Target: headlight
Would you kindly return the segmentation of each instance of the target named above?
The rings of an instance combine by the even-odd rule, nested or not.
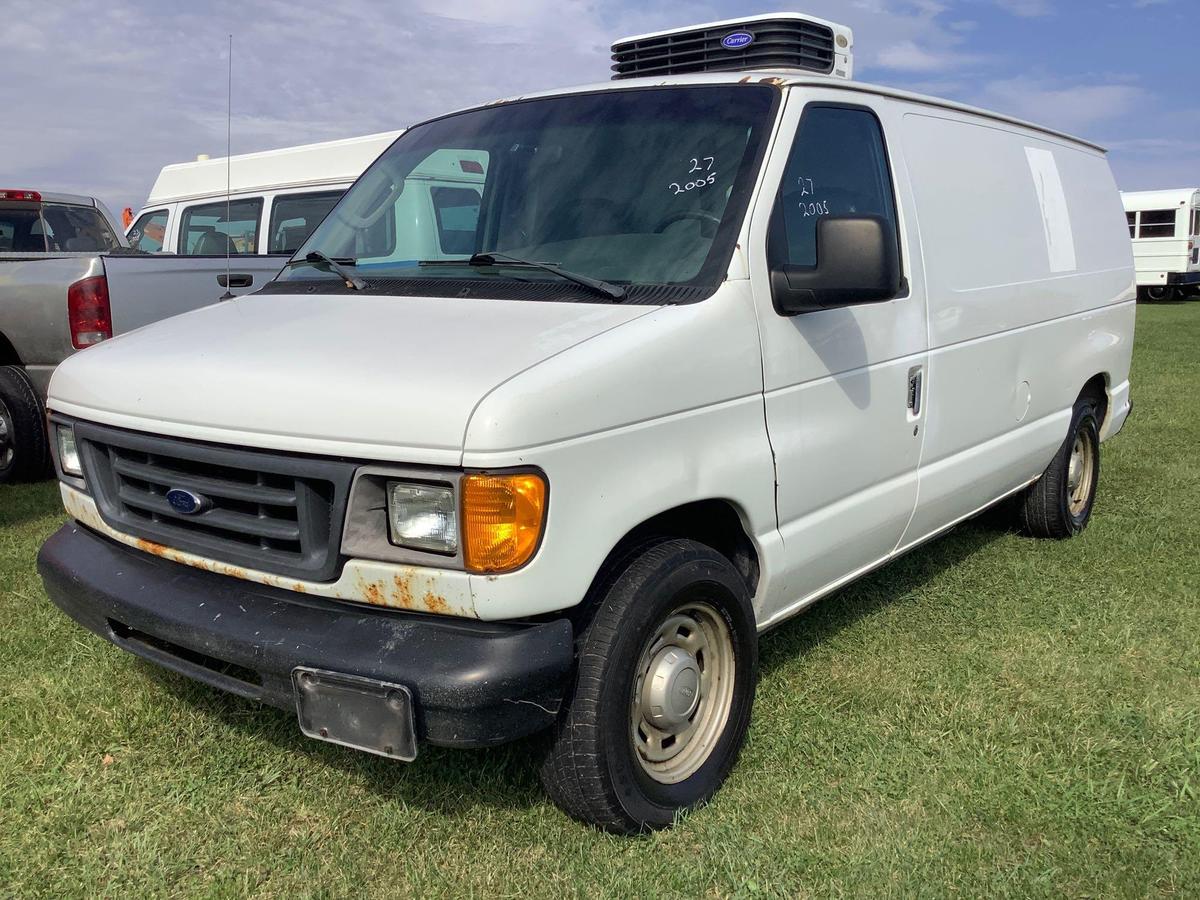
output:
[[[547,489],[544,479],[536,473],[514,474],[467,474],[461,481],[463,519],[464,564],[470,572],[505,572],[521,567],[531,558],[539,543],[545,517]]]
[[[388,514],[390,538],[393,544],[414,549],[453,554],[457,551],[457,516],[454,492],[451,487],[402,482],[389,482],[387,486]]]
[[[83,474],[73,429],[71,426],[56,425],[59,464],[63,474],[82,478]]]

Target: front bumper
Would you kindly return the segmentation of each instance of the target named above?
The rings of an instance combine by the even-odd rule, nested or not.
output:
[[[556,717],[573,664],[573,630],[567,619],[529,625],[471,622],[410,612],[359,606],[305,595],[184,566],[122,545],[70,522],[51,537],[38,554],[38,568],[50,599],[74,620],[123,649],[212,686],[287,710],[295,710],[291,673],[299,665],[405,685],[413,694],[418,738],[442,746],[469,747],[488,746],[516,739],[550,725]]]

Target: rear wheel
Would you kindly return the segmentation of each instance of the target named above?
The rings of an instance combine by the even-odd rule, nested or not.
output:
[[[666,539],[647,548],[610,577],[599,598],[596,614],[582,634],[576,682],[567,707],[556,726],[553,744],[541,771],[542,782],[551,798],[572,817],[616,833],[632,833],[669,826],[679,812],[703,804],[717,791],[734,765],[748,727],[756,684],[757,637],[748,589],[731,562],[715,550],[690,540]]]
[[[1174,292],[1173,288],[1164,286],[1150,286],[1145,288],[1145,296],[1149,301],[1158,302],[1164,301],[1172,298]]]
[[[0,484],[45,477],[49,462],[46,434],[41,404],[25,372],[17,366],[0,366]]]
[[[1100,408],[1096,397],[1084,396],[1076,403],[1068,436],[1039,480],[1027,489],[1019,499],[1018,514],[1022,529],[1031,536],[1049,538],[1066,538],[1080,533],[1089,521],[1098,486],[1100,467]]]

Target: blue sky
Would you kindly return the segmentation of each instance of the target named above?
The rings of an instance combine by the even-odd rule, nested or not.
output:
[[[994,108],[1085,136],[1110,148],[1113,168],[1123,190],[1200,185],[1200,102],[1195,98],[1195,54],[1186,47],[1200,10],[1195,0],[804,0],[795,3],[593,2],[586,0],[341,0],[336,4],[306,0],[108,1],[102,6],[71,0],[2,0],[7,78],[0,81],[5,126],[0,132],[0,185],[97,194],[114,209],[140,205],[161,166],[206,153],[224,155],[227,33],[234,33],[233,150],[237,153],[403,127],[435,114],[501,96],[608,78],[608,43],[624,35],[778,9],[805,10],[855,29],[856,77]]]

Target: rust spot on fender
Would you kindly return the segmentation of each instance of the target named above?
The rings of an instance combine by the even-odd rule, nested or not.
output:
[[[435,594],[431,591],[427,591],[424,596],[423,600],[424,604],[429,611],[435,613],[446,614],[449,609],[449,605],[443,596]]]
[[[188,557],[179,551],[154,542],[139,538],[134,538],[133,543],[139,550],[179,564],[185,565],[205,571],[222,572],[226,571],[226,567],[222,567],[218,564]],[[232,569],[240,573],[239,577],[246,578],[243,570]]]
[[[738,84],[744,84],[748,83],[751,79],[751,75],[747,75],[740,79],[739,78]]]
[[[167,548],[162,545],[146,540],[138,538],[136,541],[136,545],[139,550],[161,557],[165,557],[168,552]]]
[[[787,82],[783,78],[776,76],[771,76],[760,79],[760,83],[776,86],[782,86]]]
[[[315,593],[329,597],[383,607],[412,609],[450,616],[478,617],[469,597],[448,597],[437,571],[406,567],[372,577],[360,572],[350,585],[309,585],[293,579],[268,573],[257,572],[218,561],[208,561],[155,542],[114,531],[103,522],[88,500],[64,488],[62,493],[65,509],[81,522],[103,532],[140,551],[190,567],[225,575],[247,581],[276,586],[302,594]],[[497,580],[497,575],[486,575],[489,580]]]
[[[404,608],[412,608],[414,603],[411,586],[411,575],[403,574],[396,574],[393,579],[394,587],[392,594],[395,604]]]
[[[79,520],[84,519],[84,512],[83,507],[78,503],[75,493],[65,490],[60,491],[63,498],[64,508],[67,513],[72,519]]]

